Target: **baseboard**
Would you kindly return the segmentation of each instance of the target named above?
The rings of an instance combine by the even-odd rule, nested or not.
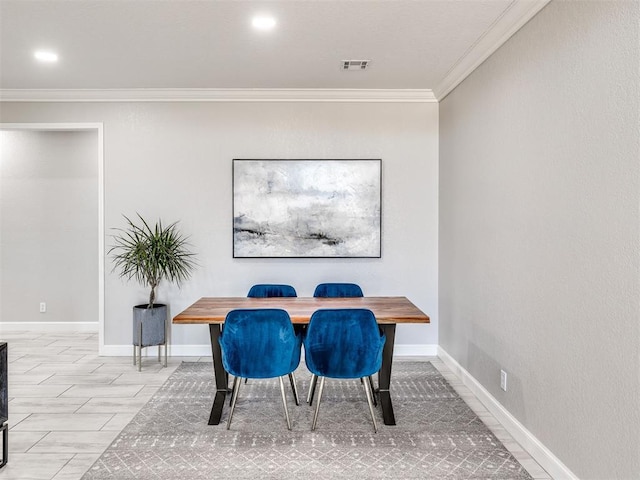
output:
[[[438,350],[438,346],[429,344],[415,345],[395,345],[394,350],[394,357],[418,357],[437,356]],[[211,347],[209,344],[203,345],[170,345],[168,349],[168,356],[175,356],[194,357],[207,356],[211,356]],[[100,351],[100,355],[107,356],[128,356],[132,355],[132,345],[103,345]],[[157,356],[157,347],[148,347],[143,350],[143,356]]]
[[[559,480],[578,480],[578,477],[574,474],[546,447],[495,399],[480,383],[440,346],[438,346],[438,356],[446,365],[479,400],[487,409],[502,425],[515,440],[550,474],[552,478]]]
[[[15,332],[20,331],[40,333],[71,332],[80,332],[97,333],[99,328],[99,322],[0,322],[0,332]]]
[[[411,357],[418,356],[416,357],[429,356],[437,356],[438,352],[438,344],[394,344],[394,357]]]

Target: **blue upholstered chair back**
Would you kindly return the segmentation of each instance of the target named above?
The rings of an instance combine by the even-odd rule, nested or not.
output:
[[[308,326],[304,342],[305,348],[305,359],[308,369],[314,374],[322,377],[339,378],[360,378],[370,376],[380,370],[382,362],[382,353],[386,337],[380,331],[373,313],[366,309],[322,309],[313,313]]]
[[[247,295],[249,297],[259,298],[276,297],[296,297],[297,295],[296,290],[291,285],[271,284],[258,284],[251,287],[251,288]]]
[[[302,338],[301,334],[296,335],[288,313],[284,310],[278,309],[247,309],[245,310],[233,310],[227,314],[220,340],[223,364],[227,372],[237,377],[246,378],[271,378],[286,375],[294,371],[298,367],[300,360]]]
[[[317,286],[314,293],[314,297],[364,297],[361,287],[356,284],[350,283],[322,283]]]

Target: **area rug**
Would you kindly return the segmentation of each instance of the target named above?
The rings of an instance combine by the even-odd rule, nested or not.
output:
[[[430,362],[397,362],[393,365],[392,394],[397,425],[385,426],[378,407],[378,433],[374,433],[364,391],[359,380],[326,380],[316,432],[310,430],[314,408],[304,403],[311,374],[301,365],[296,374],[302,402],[299,407],[293,403],[290,386],[286,383],[292,429],[287,431],[278,380],[251,380],[242,386],[230,430],[226,430],[228,407],[223,414],[221,424],[213,427],[207,424],[215,387],[212,364],[184,362],[173,374],[82,478],[85,480],[108,479],[156,479],[179,480],[204,479],[394,479],[527,479],[532,478],[457,394]]]

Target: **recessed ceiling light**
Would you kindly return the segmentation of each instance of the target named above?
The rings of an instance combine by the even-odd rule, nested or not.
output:
[[[54,63],[58,61],[58,56],[55,52],[42,50],[41,50],[34,52],[34,56],[38,61],[46,63]]]
[[[275,27],[276,22],[274,18],[269,16],[257,16],[252,19],[252,24],[254,28],[261,30],[269,30]]]

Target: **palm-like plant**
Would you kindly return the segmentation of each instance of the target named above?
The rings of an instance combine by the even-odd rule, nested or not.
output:
[[[114,264],[113,270],[120,269],[120,276],[130,281],[134,277],[141,285],[151,287],[148,308],[153,308],[155,297],[155,289],[163,279],[173,282],[179,286],[182,281],[188,279],[195,265],[193,258],[195,254],[189,251],[187,239],[177,229],[177,221],[164,228],[160,219],[152,229],[142,216],[137,214],[142,224],[138,225],[124,215],[129,227],[122,229],[116,228],[121,234],[112,236],[115,243],[108,252],[112,257]]]

